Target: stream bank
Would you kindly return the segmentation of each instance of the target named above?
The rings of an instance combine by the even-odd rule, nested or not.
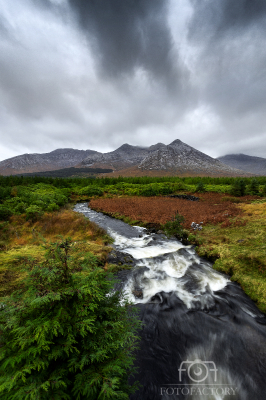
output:
[[[124,273],[119,288],[138,309],[143,325],[140,335],[141,339],[140,348],[136,355],[136,365],[140,368],[136,378],[142,385],[138,392],[131,396],[130,400],[185,399],[229,400],[234,399],[240,400],[261,399],[265,398],[266,384],[265,380],[266,366],[266,318],[238,285],[230,281],[227,276],[214,270],[211,264],[198,256],[192,246],[186,245],[176,240],[167,239],[163,234],[147,233],[144,228],[131,226],[102,214],[88,208],[87,203],[76,204],[74,211],[80,212],[100,226],[106,229],[109,235],[113,237],[115,249],[133,259],[134,267]]]

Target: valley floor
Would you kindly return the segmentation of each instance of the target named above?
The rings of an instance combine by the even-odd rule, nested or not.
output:
[[[185,227],[190,243],[195,244],[199,255],[205,257],[214,262],[214,268],[229,275],[233,281],[237,281],[262,311],[266,312],[266,246],[265,242],[266,230],[266,200],[255,196],[246,196],[239,198],[219,193],[192,193],[199,197],[200,201],[192,201],[162,196],[146,197],[115,196],[111,198],[96,198],[91,200],[90,205],[93,209],[101,211],[134,225],[141,225],[160,229],[164,223],[170,220],[177,212],[185,217]],[[45,241],[52,242],[71,236],[75,246],[83,249],[81,254],[91,253],[97,256],[101,265],[107,269],[106,256],[111,249],[107,244],[111,242],[106,233],[81,215],[73,212],[69,204],[58,211],[46,213],[36,222],[25,221],[25,217],[17,215],[12,216],[9,223],[2,221],[0,243],[1,250],[0,271],[0,296],[7,295],[19,287],[24,275],[23,266],[30,258],[41,261],[45,251],[43,247]],[[203,222],[203,229],[195,232],[191,227],[192,222]]]
[[[257,305],[262,311],[266,313],[266,246],[265,242],[266,230],[266,200],[250,196],[236,198],[216,193],[192,193],[200,197],[200,201],[190,201],[181,199],[162,197],[141,198],[137,197],[123,197],[108,199],[95,199],[90,202],[90,206],[95,210],[105,212],[109,215],[122,219],[126,222],[150,227],[154,226],[158,228],[173,217],[177,211],[185,217],[185,227],[189,232],[188,240],[196,245],[198,254],[214,262],[213,268],[229,275],[233,281],[238,282],[246,293]],[[203,229],[195,232],[190,226],[192,222],[203,222]]]

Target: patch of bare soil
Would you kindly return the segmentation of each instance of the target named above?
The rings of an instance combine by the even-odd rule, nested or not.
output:
[[[196,194],[192,194],[200,198],[200,201],[192,201],[184,199],[164,197],[136,197],[114,198],[104,198],[94,199],[90,201],[90,207],[97,211],[103,211],[113,215],[118,213],[127,217],[133,220],[139,220],[143,222],[155,224],[163,224],[170,220],[177,212],[185,218],[184,228],[189,228],[192,222],[203,222],[203,224],[212,223],[212,224],[223,223],[227,227],[231,218],[243,215],[243,211],[235,204],[228,201],[221,201],[225,194],[213,193],[204,193]],[[241,198],[241,202],[247,202],[258,197],[252,196],[246,196]],[[234,224],[242,224],[240,219]]]

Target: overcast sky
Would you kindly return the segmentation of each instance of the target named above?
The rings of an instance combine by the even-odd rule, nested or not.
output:
[[[147,146],[160,142],[168,144],[177,138],[212,157],[233,153],[242,153],[266,158],[266,0],[11,0],[0,0],[0,160],[26,153],[43,153],[59,148],[93,149],[104,152],[111,151],[125,143]]]

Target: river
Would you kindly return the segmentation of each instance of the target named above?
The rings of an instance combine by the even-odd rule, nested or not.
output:
[[[130,400],[204,400],[266,400],[266,318],[244,292],[239,285],[230,281],[229,277],[214,270],[211,264],[198,256],[192,246],[186,246],[176,240],[171,240],[160,234],[148,234],[144,228],[130,226],[124,222],[109,217],[91,210],[86,203],[78,203],[74,210],[81,213],[105,229],[114,240],[114,248],[135,258],[135,266],[124,274],[120,288],[131,302],[137,306],[144,327],[140,330],[141,342],[136,357],[138,373],[135,377],[142,385],[138,392],[130,396]]]

